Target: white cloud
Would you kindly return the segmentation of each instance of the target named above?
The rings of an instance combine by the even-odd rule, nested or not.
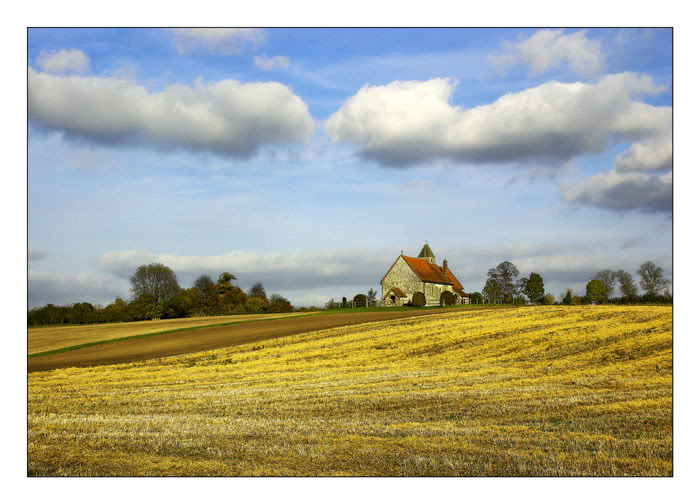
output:
[[[43,249],[37,246],[30,244],[28,244],[27,256],[29,261],[36,261],[41,260],[47,257],[47,252]]]
[[[566,35],[560,30],[546,30],[538,31],[523,42],[517,43],[504,42],[502,51],[490,53],[487,57],[492,66],[502,73],[509,67],[518,62],[528,66],[532,75],[541,75],[550,69],[559,67],[566,63],[577,74],[588,75],[600,73],[604,69],[605,63],[605,58],[601,51],[599,41],[588,39],[585,30]]]
[[[106,304],[112,302],[118,296],[128,296],[128,289],[124,282],[116,281],[112,275],[82,273],[74,275],[63,275],[47,272],[34,271],[30,270],[27,277],[28,285],[28,303],[29,307],[43,306],[49,303],[60,305],[86,301],[95,304]]]
[[[542,160],[563,162],[581,154],[602,152],[613,138],[642,139],[668,130],[671,120],[671,107],[656,107],[634,100],[632,96],[660,93],[665,88],[655,85],[649,76],[625,73],[605,77],[595,84],[550,82],[516,93],[509,93],[490,104],[467,109],[448,103],[457,82],[447,79],[433,79],[426,81],[397,81],[381,86],[364,86],[324,123],[326,131],[335,142],[346,141],[356,144],[360,155],[389,166],[402,166],[443,158],[476,163]]]
[[[249,28],[175,28],[174,33],[174,45],[178,53],[182,55],[202,50],[224,54],[238,53],[249,47],[254,47],[264,42],[266,38],[265,32],[261,29]]]
[[[670,135],[664,135],[658,137],[649,139],[642,142],[633,144],[627,151],[617,157],[615,161],[614,168],[617,172],[656,171],[666,171],[671,169],[672,165],[672,140]]]
[[[28,106],[30,119],[37,121],[50,128],[92,141],[107,144],[137,143],[160,148],[181,148],[210,152],[224,156],[247,158],[264,145],[305,141],[310,137],[314,127],[307,105],[287,87],[277,82],[253,83],[242,83],[232,80],[213,82],[198,81],[192,86],[179,84],[168,86],[162,92],[150,93],[144,88],[126,81],[112,78],[72,76],[61,77],[35,71],[30,68],[28,74]]]
[[[284,56],[264,57],[266,56],[256,56],[254,59],[255,66],[260,69],[268,71],[278,69],[284,69],[289,67],[289,58]]]
[[[36,60],[37,64],[41,67],[44,72],[55,74],[59,74],[71,72],[84,73],[90,70],[90,62],[88,57],[83,51],[76,49],[71,49],[67,50],[49,51],[42,50]]]

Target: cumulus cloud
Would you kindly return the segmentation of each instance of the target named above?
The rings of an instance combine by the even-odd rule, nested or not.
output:
[[[615,211],[641,210],[647,212],[672,212],[672,173],[652,174],[637,172],[622,172],[614,170],[596,175],[582,182],[562,185],[561,189],[565,200],[572,203]]]
[[[508,67],[520,62],[529,67],[531,75],[541,75],[550,69],[567,64],[572,71],[582,75],[588,75],[600,73],[605,65],[605,58],[601,51],[599,41],[588,39],[585,30],[566,35],[560,30],[552,30],[548,29],[538,31],[527,39],[519,43],[504,43],[502,50],[490,53],[487,58],[493,67],[503,74]]]
[[[27,256],[29,261],[37,261],[43,259],[47,257],[47,252],[43,249],[37,246],[28,243],[28,247]]]
[[[30,119],[67,134],[103,144],[135,143],[161,148],[181,148],[214,153],[224,156],[246,158],[253,154],[263,145],[299,142],[309,138],[314,127],[307,105],[287,87],[277,82],[246,83],[230,80],[211,82],[198,81],[192,86],[178,84],[169,86],[159,92],[150,93],[144,88],[124,80],[102,77],[56,76],[30,69],[28,75],[28,107]]]
[[[123,282],[117,281],[112,275],[98,274],[93,275],[84,273],[73,275],[59,275],[54,273],[29,270],[27,279],[28,283],[28,303],[30,308],[52,304],[60,305],[86,301],[95,304],[106,304],[112,302],[118,296],[124,297],[128,295],[128,286]]]
[[[43,49],[35,60],[44,72],[55,74],[70,73],[68,72],[84,73],[90,70],[90,62],[88,56],[82,51],[77,49],[68,49],[70,50],[47,51]]]
[[[665,135],[653,138],[631,145],[629,149],[617,157],[614,166],[616,171],[621,173],[642,171],[646,172],[651,171],[664,171],[671,170],[672,166],[672,141],[670,135]]]
[[[239,53],[247,48],[257,46],[265,41],[266,37],[264,30],[252,28],[173,28],[174,38],[174,46],[177,52],[182,55],[197,51],[207,51],[222,54],[228,54]]]
[[[509,93],[490,104],[467,109],[448,103],[457,82],[449,79],[433,79],[426,81],[395,81],[387,85],[363,87],[326,121],[325,130],[335,142],[353,142],[361,156],[395,167],[444,158],[475,163],[527,161],[537,160],[563,162],[581,154],[602,152],[613,139],[643,139],[667,130],[671,120],[671,107],[656,107],[635,100],[635,96],[660,93],[665,87],[655,85],[649,76],[628,73],[605,76],[595,84],[550,82],[516,93]]]
[[[266,56],[256,56],[254,59],[255,66],[262,70],[267,70],[284,69],[289,67],[289,59],[284,56],[264,57]]]

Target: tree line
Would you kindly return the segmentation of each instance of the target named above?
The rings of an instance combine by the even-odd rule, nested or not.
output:
[[[101,323],[176,318],[196,316],[262,313],[281,313],[294,311],[291,302],[277,293],[268,297],[262,282],[256,282],[246,293],[232,282],[237,279],[231,272],[221,272],[216,282],[208,275],[202,275],[196,279],[192,287],[185,290],[179,286],[176,275],[172,269],[159,262],[140,266],[130,278],[130,289],[132,296],[129,302],[118,296],[114,302],[104,307],[94,306],[86,301],[65,306],[48,305],[28,310],[28,325],[33,326],[40,325]]]
[[[488,303],[527,304],[528,299],[531,304],[561,304],[565,305],[586,304],[602,304],[606,303],[623,304],[652,303],[659,304],[672,303],[672,296],[668,289],[671,283],[664,275],[663,269],[650,261],[643,263],[636,272],[640,278],[639,285],[644,293],[640,296],[638,287],[632,275],[624,270],[613,271],[608,269],[597,272],[586,285],[586,293],[582,296],[574,295],[572,288],[562,293],[558,302],[551,293],[545,294],[544,282],[542,276],[532,271],[529,276],[518,279],[520,272],[513,263],[505,261],[488,271],[485,285],[480,296],[470,295],[472,303],[479,302],[479,298]],[[620,290],[620,296],[614,297],[617,286]]]

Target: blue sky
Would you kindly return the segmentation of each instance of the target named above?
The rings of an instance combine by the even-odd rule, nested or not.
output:
[[[175,269],[182,287],[190,287],[196,276],[231,271],[244,289],[260,279],[270,293],[281,293],[297,305],[314,304],[379,288],[379,281],[401,250],[415,256],[427,239],[440,262],[444,257],[469,292],[482,290],[488,269],[508,259],[526,276],[533,270],[543,275],[546,290],[558,297],[567,287],[583,294],[587,280],[599,269],[625,269],[633,274],[645,260],[653,260],[672,276],[671,108],[672,102],[672,30],[665,29],[262,29],[240,30],[107,29],[29,29],[28,34],[28,180],[29,306],[87,301],[106,304],[118,296],[129,297],[128,278],[139,265],[157,260]]]

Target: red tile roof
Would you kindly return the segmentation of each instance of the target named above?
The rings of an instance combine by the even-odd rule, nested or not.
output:
[[[393,287],[390,292],[394,292],[398,297],[403,298],[407,297],[405,293],[399,288],[397,287]]]
[[[443,272],[442,268],[423,259],[405,256],[401,256],[405,261],[422,281],[434,283],[453,285],[456,280],[452,274],[447,270],[449,274]]]

